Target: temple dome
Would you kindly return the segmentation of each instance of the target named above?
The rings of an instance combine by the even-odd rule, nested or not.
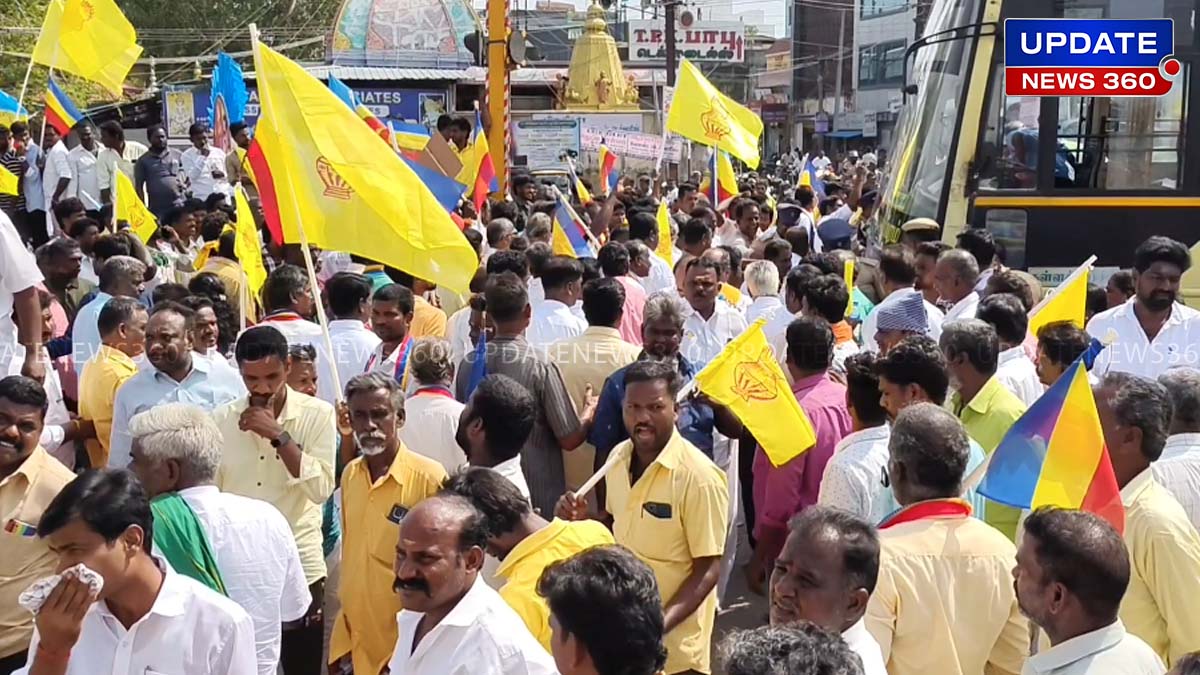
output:
[[[335,22],[332,55],[333,64],[345,65],[394,66],[433,68],[462,68],[474,65],[474,57],[464,46],[463,37],[480,29],[479,19],[468,0],[344,0]]]

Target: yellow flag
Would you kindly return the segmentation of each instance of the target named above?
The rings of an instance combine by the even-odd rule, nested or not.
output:
[[[763,334],[764,319],[760,319],[739,336],[727,344],[723,351],[696,376],[696,384],[702,392],[714,400],[730,408],[755,437],[774,466],[781,466],[812,447],[817,442],[811,423],[795,398]]]
[[[679,134],[696,142],[721,149],[742,160],[753,170],[760,164],[759,139],[763,131],[763,123],[758,115],[718,91],[689,60],[684,60],[680,67],[678,83],[667,120],[667,130]]]
[[[855,260],[846,260],[844,267],[844,280],[848,290],[848,304],[846,309],[845,316],[848,317],[854,312],[854,278]]]
[[[235,228],[236,235],[234,251],[240,265],[247,278],[251,297],[256,298],[268,275],[262,257],[262,250],[254,217],[243,187],[238,186],[235,191],[235,202],[237,217]]]
[[[14,195],[18,195],[18,181],[17,176],[7,170],[7,168],[0,166],[0,194]]]
[[[137,45],[137,33],[114,0],[51,0],[32,57],[35,62],[77,75],[100,84],[114,94],[121,94],[123,84],[131,68],[142,52],[142,47]]]
[[[1192,264],[1189,270],[1184,273],[1181,282],[1181,294],[1189,298],[1194,298],[1200,294],[1200,240],[1190,250]]]
[[[115,190],[114,200],[117,219],[126,221],[132,230],[143,243],[147,242],[157,228],[157,222],[154,216],[143,203],[137,194],[135,187],[132,182],[123,171],[118,170],[114,172]]]
[[[255,134],[270,175],[256,171],[260,183],[272,182],[285,241],[298,242],[301,223],[309,243],[324,249],[361,255],[463,293],[479,265],[473,249],[437,199],[399,155],[381,150],[377,134],[328,88],[289,59],[260,44],[255,51],[255,64],[262,110]]]
[[[1069,321],[1082,329],[1085,324],[1087,291],[1090,263],[1085,268],[1077,269],[1054,291],[1054,295],[1038,309],[1030,314],[1028,328],[1028,335],[1036,338],[1037,332],[1040,328],[1052,322]]]
[[[658,244],[655,253],[669,265],[673,264],[673,242],[671,234],[669,209],[665,200],[660,203],[656,216],[658,228]]]

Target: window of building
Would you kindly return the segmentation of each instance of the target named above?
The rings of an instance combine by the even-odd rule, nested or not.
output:
[[[897,41],[866,46],[861,48],[859,54],[859,88],[901,85],[903,78],[904,54],[906,47],[906,41]]]
[[[860,14],[860,16],[864,18],[897,12],[906,10],[908,8],[909,0],[862,0]]]

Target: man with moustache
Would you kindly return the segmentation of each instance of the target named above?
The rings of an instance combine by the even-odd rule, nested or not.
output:
[[[879,645],[864,626],[867,603],[878,579],[880,547],[877,531],[870,523],[846,511],[819,505],[804,510],[790,522],[788,536],[770,578],[770,622],[773,627],[800,622],[810,622],[838,633],[862,661],[864,675],[887,675]]]
[[[548,675],[557,674],[552,656],[538,644],[514,611],[483,581],[481,573],[488,533],[486,519],[465,498],[455,495],[439,495],[425,500],[412,509],[401,522],[399,540],[395,548],[394,587],[404,608],[397,617],[399,637],[389,665],[390,675]]]
[[[1171,367],[1181,365],[1200,366],[1200,312],[1177,303],[1182,275],[1192,266],[1188,248],[1182,243],[1166,237],[1156,236],[1146,239],[1134,252],[1135,296],[1123,304],[1095,315],[1087,325],[1087,334],[1103,341],[1110,332],[1115,334],[1115,341],[1098,356],[1092,370],[1098,378],[1110,372],[1123,372],[1154,379]]]
[[[121,385],[114,400],[108,466],[122,469],[130,463],[132,438],[128,431],[130,418],[159,404],[176,402],[193,404],[207,411],[211,411],[244,395],[246,390],[236,373],[223,359],[209,359],[195,354],[193,350],[193,311],[177,303],[165,302],[156,306],[145,326],[146,355],[152,368],[143,368]]]
[[[394,578],[389,562],[402,520],[415,505],[438,491],[447,474],[439,463],[410,451],[400,439],[399,431],[405,422],[404,399],[399,384],[386,374],[376,372],[355,376],[346,384],[346,399],[353,436],[360,456],[346,465],[341,479],[343,532],[341,574],[339,597],[342,605],[333,629],[329,656],[334,673],[350,661],[356,673],[379,673],[390,657],[397,639],[396,614],[401,608],[397,595],[386,596],[387,583]]]
[[[212,413],[224,440],[223,456],[217,482],[220,490],[265,501],[276,507],[288,521],[294,535],[313,602],[302,619],[283,624],[280,662],[286,675],[320,675],[324,628],[323,601],[326,570],[321,531],[323,505],[334,489],[334,461],[336,441],[335,413],[331,405],[287,387],[290,360],[288,340],[275,326],[253,326],[239,336],[234,353],[248,396],[239,397]]]

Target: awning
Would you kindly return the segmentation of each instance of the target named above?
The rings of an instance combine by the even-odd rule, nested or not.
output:
[[[862,137],[862,130],[841,130],[827,133],[822,135],[826,138],[841,139],[847,139]]]

